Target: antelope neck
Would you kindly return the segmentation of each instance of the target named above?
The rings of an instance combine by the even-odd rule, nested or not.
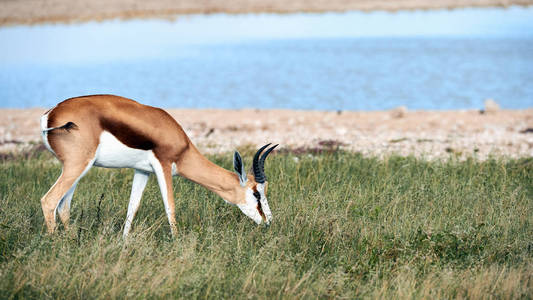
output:
[[[182,154],[177,162],[177,173],[181,176],[201,185],[220,196],[226,201],[233,204],[239,204],[244,197],[244,191],[240,185],[237,174],[236,174],[216,165],[206,158],[192,145],[186,150]],[[242,193],[243,197],[239,197],[240,193]]]

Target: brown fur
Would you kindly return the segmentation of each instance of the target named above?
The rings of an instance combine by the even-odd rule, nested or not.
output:
[[[75,123],[82,133],[81,138],[86,142],[92,141],[96,149],[99,136],[105,130],[112,134],[124,144],[132,148],[147,150],[153,150],[157,156],[173,156],[175,160],[183,150],[187,148],[190,141],[179,124],[167,113],[161,109],[144,105],[126,98],[109,95],[95,95],[68,99],[58,104],[50,113],[48,117],[48,128],[57,127],[69,122]],[[52,148],[61,147],[60,140],[64,138],[64,133],[53,131],[49,135],[49,142]]]

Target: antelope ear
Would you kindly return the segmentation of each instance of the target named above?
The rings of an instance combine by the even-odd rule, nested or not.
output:
[[[247,177],[242,159],[238,151],[235,151],[233,160],[234,168],[239,178],[240,185],[244,187],[247,181]]]

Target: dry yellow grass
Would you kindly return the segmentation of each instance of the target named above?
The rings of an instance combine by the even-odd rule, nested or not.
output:
[[[36,152],[23,156],[0,159],[0,299],[146,299],[198,299],[282,299],[530,299],[533,294],[533,252],[531,215],[533,206],[533,159],[507,160],[426,162],[412,158],[392,157],[382,160],[345,152],[296,154],[280,151],[271,156],[266,167],[269,180],[269,200],[275,219],[269,228],[257,227],[234,207],[227,205],[213,193],[181,178],[173,179],[179,235],[172,240],[155,177],[150,179],[130,237],[126,242],[121,239],[133,174],[131,170],[109,170],[94,168],[82,180],[74,195],[70,229],[61,228],[55,235],[46,235],[39,199],[56,179],[61,168],[49,152]],[[208,157],[228,170],[231,166],[231,152]],[[243,156],[249,159],[253,152],[240,147]]]

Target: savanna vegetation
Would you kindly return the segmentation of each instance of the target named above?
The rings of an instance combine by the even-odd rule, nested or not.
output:
[[[93,168],[79,184],[72,205],[70,230],[60,227],[56,235],[47,235],[39,200],[60,174],[60,166],[50,153],[40,152],[33,155],[4,157],[0,163],[0,298],[86,299],[91,298],[338,298],[531,298],[533,294],[533,160],[492,159],[485,161],[451,159],[429,162],[411,157],[365,158],[358,154],[338,151],[330,153],[280,153],[270,156],[265,167],[269,181],[269,201],[274,217],[273,224],[268,228],[257,226],[238,210],[207,190],[182,178],[174,178],[177,219],[179,235],[172,239],[156,181],[152,176],[146,190],[130,236],[126,241],[121,237],[133,174],[132,170],[113,170]],[[231,170],[231,153],[209,157],[217,163]],[[247,151],[246,162],[250,165],[251,152]]]

